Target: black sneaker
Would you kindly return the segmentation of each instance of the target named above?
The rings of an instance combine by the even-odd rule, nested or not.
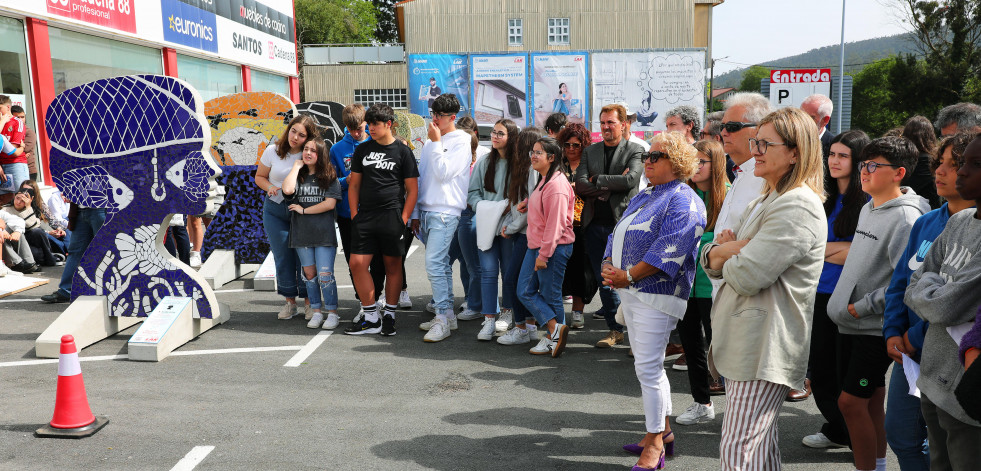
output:
[[[41,296],[41,300],[46,303],[64,303],[70,301],[70,297],[63,294],[59,291],[56,291],[51,294]]]
[[[11,270],[19,272],[25,274],[30,274],[34,272],[36,265],[26,261],[27,260],[20,260],[22,261],[10,267]]]
[[[350,335],[379,334],[382,330],[381,321],[369,322],[367,320],[363,320],[344,329],[344,333]]]
[[[395,324],[395,320],[394,315],[383,315],[382,320],[381,335],[386,336],[392,336],[396,335]]]

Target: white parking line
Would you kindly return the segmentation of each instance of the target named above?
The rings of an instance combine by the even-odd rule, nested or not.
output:
[[[412,244],[414,245],[411,245],[406,255],[406,259],[410,257],[419,247],[420,246],[416,244]]]
[[[176,351],[172,352],[170,356],[184,356],[235,353],[270,352],[271,351],[296,351],[305,348],[301,346],[278,346],[276,347],[254,347],[204,350]],[[41,365],[46,364],[58,363],[59,359],[38,359],[36,360],[27,360],[7,362],[0,362],[0,367]],[[120,354],[116,355],[111,355],[84,357],[79,357],[79,361],[85,362],[90,361],[123,360],[128,360],[128,355]]]
[[[321,331],[312,339],[285,364],[284,367],[298,367],[304,361],[322,344],[323,344],[332,333],[331,331]]]
[[[0,303],[4,303],[25,302],[39,302],[42,300],[39,298],[31,298],[27,299],[18,299],[4,300],[0,300]]]
[[[210,454],[215,448],[214,446],[196,446],[170,470],[173,471],[188,471],[192,470]]]

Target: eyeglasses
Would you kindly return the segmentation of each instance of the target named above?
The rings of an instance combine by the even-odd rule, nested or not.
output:
[[[450,113],[431,113],[430,117],[432,118],[430,119],[439,119],[445,117],[455,116],[454,114]]]
[[[503,138],[507,136],[507,133],[502,131],[493,131],[490,133],[492,137],[494,137]]]
[[[580,143],[567,142],[562,145],[566,148],[578,149],[582,147],[581,143]]]
[[[704,131],[700,131],[699,135],[701,139],[705,139],[712,136],[712,134]]]
[[[747,127],[755,127],[759,124],[748,122],[730,122],[721,123],[723,129],[730,133],[734,133],[739,131]]]
[[[897,168],[901,167],[900,165],[888,164],[879,163],[874,161],[863,161],[858,163],[858,168],[860,172],[864,170],[871,174],[875,172],[879,167],[886,167]]]
[[[534,158],[536,156],[545,156],[548,154],[544,151],[540,151],[532,150],[528,152],[528,154],[530,158]]]
[[[641,154],[642,162],[651,161],[651,163],[657,163],[661,158],[668,157],[668,154],[658,151],[650,151],[652,152],[643,153]]]
[[[699,159],[698,168],[699,169],[703,168],[705,164],[709,164],[712,162],[709,160],[703,160]]]
[[[769,146],[787,146],[787,143],[782,143],[770,142],[763,140],[759,140],[754,138],[750,138],[749,141],[750,146],[750,150],[756,149],[758,154],[763,155],[767,152]]]

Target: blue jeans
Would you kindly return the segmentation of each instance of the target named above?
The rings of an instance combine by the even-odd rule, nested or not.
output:
[[[451,244],[456,235],[459,217],[444,213],[421,211],[420,216],[420,238],[426,246],[425,256],[427,273],[431,284],[433,297],[437,313],[452,313],[454,305],[452,271],[449,254]]]
[[[5,193],[13,193],[18,190],[21,183],[29,179],[29,169],[27,163],[15,163],[11,164],[4,164],[0,165],[5,175],[6,181],[0,183],[0,194]]]
[[[324,246],[320,247],[304,247],[295,249],[300,261],[300,267],[315,266],[318,275],[312,279],[307,279],[303,275],[307,293],[309,297],[311,309],[320,309],[323,304],[326,311],[333,311],[337,310],[338,298],[337,286],[334,275],[334,263],[337,250],[336,246]]]
[[[590,224],[585,230],[585,246],[587,258],[592,268],[599,287],[599,291],[602,307],[599,312],[604,315],[608,328],[613,331],[622,332],[623,326],[615,322],[615,315],[620,303],[620,299],[616,292],[609,287],[602,284],[603,279],[601,274],[603,257],[609,236],[613,231],[614,227],[595,224]]]
[[[54,252],[63,254],[67,254],[70,243],[72,231],[71,231],[66,228],[65,230],[65,236],[61,239],[56,238],[50,234],[46,234],[51,245],[53,253]]]
[[[68,254],[59,286],[58,293],[70,297],[72,288],[73,278],[82,257],[85,251],[93,239],[95,234],[101,229],[105,221],[106,215],[106,209],[79,208],[74,230],[68,248]]]
[[[504,261],[510,258],[511,243],[500,236],[495,236],[492,246],[487,250],[478,250],[478,256],[481,269],[481,303],[482,313],[486,315],[496,315],[498,311],[498,278],[504,267]],[[505,285],[504,290],[509,290]]]
[[[531,314],[523,303],[518,298],[517,289],[520,274],[525,255],[528,249],[526,235],[521,233],[513,234],[508,239],[512,245],[510,259],[506,261],[506,265],[502,281],[503,285],[502,291],[504,293],[502,305],[512,307],[514,323],[519,324],[524,323]]]
[[[300,271],[299,261],[295,250],[289,247],[290,216],[287,203],[276,203],[267,198],[263,202],[263,227],[269,241],[274,258],[276,270],[277,293],[287,298],[300,297],[307,297],[305,284],[299,285],[298,281],[304,279]]]
[[[540,249],[527,249],[518,279],[519,295],[522,302],[534,316],[539,325],[545,326],[548,321],[554,318],[559,324],[565,324],[565,310],[562,297],[562,286],[567,262],[572,252],[573,243],[557,245],[554,252],[547,262],[546,268],[535,271],[535,265]]]
[[[923,470],[928,471],[930,467],[930,456],[927,441],[927,431],[926,424],[921,411],[921,402],[919,398],[908,394],[909,386],[902,364],[893,363],[892,375],[889,386],[887,398],[885,422],[886,438],[890,447],[896,455],[900,466],[903,471]]]
[[[481,281],[481,274],[478,251],[476,243],[475,224],[473,220],[474,212],[469,209],[464,209],[461,215],[458,227],[457,236],[462,259],[466,263],[469,274],[469,289],[465,290],[467,299],[468,309],[477,312],[481,312],[482,308]]]

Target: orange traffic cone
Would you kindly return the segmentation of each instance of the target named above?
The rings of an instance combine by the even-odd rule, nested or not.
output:
[[[92,435],[108,423],[108,419],[104,417],[94,417],[91,411],[87,399],[76,346],[72,335],[64,335],[62,339],[59,362],[55,409],[52,421],[47,425],[38,429],[35,433],[36,437],[80,438]]]

